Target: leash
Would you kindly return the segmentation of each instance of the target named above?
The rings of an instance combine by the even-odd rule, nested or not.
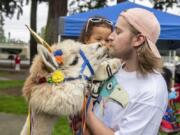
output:
[[[27,124],[28,131],[28,135],[31,135],[32,124],[31,111],[30,105],[29,104],[28,113],[27,119],[28,121],[28,126]]]
[[[91,98],[93,97],[89,96],[90,97],[85,96],[83,101],[82,108],[81,122],[82,124],[81,123],[81,128],[77,130],[79,131],[76,133],[75,124],[78,124],[75,122],[80,122],[75,120],[77,119],[75,118],[73,118],[72,123],[72,125],[73,135],[85,135],[86,125],[87,111],[91,101]]]

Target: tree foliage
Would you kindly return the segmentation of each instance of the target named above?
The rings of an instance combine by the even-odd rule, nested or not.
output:
[[[50,44],[57,43],[58,41],[58,28],[59,26],[58,21],[60,16],[66,16],[67,12],[67,6],[68,0],[50,0],[49,3],[48,19],[47,22],[45,33],[45,37],[46,41]]]
[[[37,34],[41,36],[39,37],[43,37],[41,38],[45,39],[45,27],[42,27],[39,33]]]
[[[0,25],[0,42],[5,42],[6,39],[4,33],[3,25]]]
[[[180,4],[180,0],[148,0],[153,4],[153,8],[160,10],[167,11],[168,8],[173,8],[173,5],[176,4]],[[117,0],[117,3],[119,3],[127,0]],[[147,0],[143,0],[145,1]],[[135,3],[135,0],[134,1]]]
[[[12,18],[15,12],[16,10],[17,12],[17,18],[18,20],[21,14],[22,16],[23,12],[22,8],[23,4],[23,0],[0,0],[0,22],[3,26],[4,16],[11,18]]]
[[[81,12],[85,12],[89,10],[89,9],[93,9],[102,7],[107,6],[107,0],[70,0],[69,3],[68,8],[69,6],[69,14],[72,14]]]
[[[37,27],[37,13],[38,3],[41,2],[46,2],[49,0],[31,0],[31,6],[30,21],[30,26],[36,33]],[[34,57],[36,53],[37,55],[37,48],[36,50],[37,44],[37,43],[32,35],[30,33],[30,59],[31,63]],[[26,0],[27,4],[29,3],[29,0]]]
[[[31,5],[30,20],[30,26],[36,33],[37,25],[37,0],[31,0]],[[37,43],[33,36],[31,36],[33,35],[29,33],[30,35],[30,61],[31,63],[34,57],[36,53],[37,55],[37,48],[36,50],[37,46]]]
[[[117,3],[123,2],[127,0],[117,0]]]
[[[179,2],[179,0],[152,0],[154,1],[151,0],[154,6],[153,6],[155,9],[164,10],[166,11],[168,8],[172,8],[174,4],[178,4]]]

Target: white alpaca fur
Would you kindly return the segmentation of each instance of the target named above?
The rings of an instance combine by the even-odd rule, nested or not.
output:
[[[120,66],[120,63],[118,59],[112,60],[107,60],[104,62],[106,55],[107,49],[101,46],[97,43],[90,45],[84,45],[78,42],[73,41],[69,40],[60,43],[51,47],[53,51],[61,49],[63,53],[62,57],[64,61],[64,65],[58,65],[55,60],[53,54],[47,51],[47,49],[42,46],[39,47],[38,50],[39,55],[36,56],[31,67],[29,77],[27,78],[23,88],[23,94],[28,101],[31,109],[31,116],[33,120],[31,122],[32,129],[31,131],[31,135],[50,135],[52,131],[52,128],[58,117],[63,115],[67,116],[76,114],[80,112],[82,105],[86,88],[89,82],[83,79],[84,78],[69,81],[65,81],[57,84],[45,82],[41,83],[37,83],[38,79],[39,78],[48,76],[57,69],[62,71],[65,77],[78,77],[83,61],[79,53],[80,48],[84,52],[95,72],[95,78],[98,80],[104,80],[108,78],[105,67],[109,64],[112,69],[112,73],[116,72]],[[27,128],[28,122],[27,120],[21,132],[21,135],[27,135]],[[89,77],[92,77],[87,66],[83,74]],[[73,60],[78,57],[78,62],[72,66]]]

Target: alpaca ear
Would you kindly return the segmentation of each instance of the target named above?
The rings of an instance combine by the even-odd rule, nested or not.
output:
[[[47,67],[53,71],[57,69],[58,68],[58,64],[55,59],[54,55],[50,52],[52,52],[50,45],[44,40],[35,32],[29,27],[26,25],[26,26],[37,42],[37,43],[42,44],[37,46],[37,50],[40,55],[42,58],[44,63]]]
[[[54,55],[51,53],[50,53],[48,49],[41,45],[38,45],[37,48],[38,54],[42,57],[43,61],[47,68],[52,69],[50,70],[55,71],[59,66],[55,59]]]

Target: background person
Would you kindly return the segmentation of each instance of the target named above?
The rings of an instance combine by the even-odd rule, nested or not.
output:
[[[161,57],[155,44],[160,34],[160,25],[157,19],[154,14],[144,9],[140,8],[132,8],[125,11],[120,14],[116,23],[114,30],[109,37],[109,40],[111,40],[110,53],[113,57],[121,59],[125,63],[122,69],[120,69],[118,73],[116,73],[114,77],[118,83],[121,87],[120,91],[115,93],[122,98],[123,99],[116,97],[117,100],[102,100],[99,102],[103,103],[102,107],[98,107],[94,108],[95,113],[99,109],[103,110],[103,114],[101,118],[96,115],[92,110],[93,106],[92,101],[88,109],[87,116],[87,125],[93,135],[157,135],[162,118],[167,106],[168,100],[168,96],[166,83],[161,74],[162,69],[163,65],[162,62]],[[126,97],[119,95],[119,92],[123,93]]]
[[[15,71],[20,71],[20,67],[21,59],[19,55],[17,54],[16,53],[15,60]]]

